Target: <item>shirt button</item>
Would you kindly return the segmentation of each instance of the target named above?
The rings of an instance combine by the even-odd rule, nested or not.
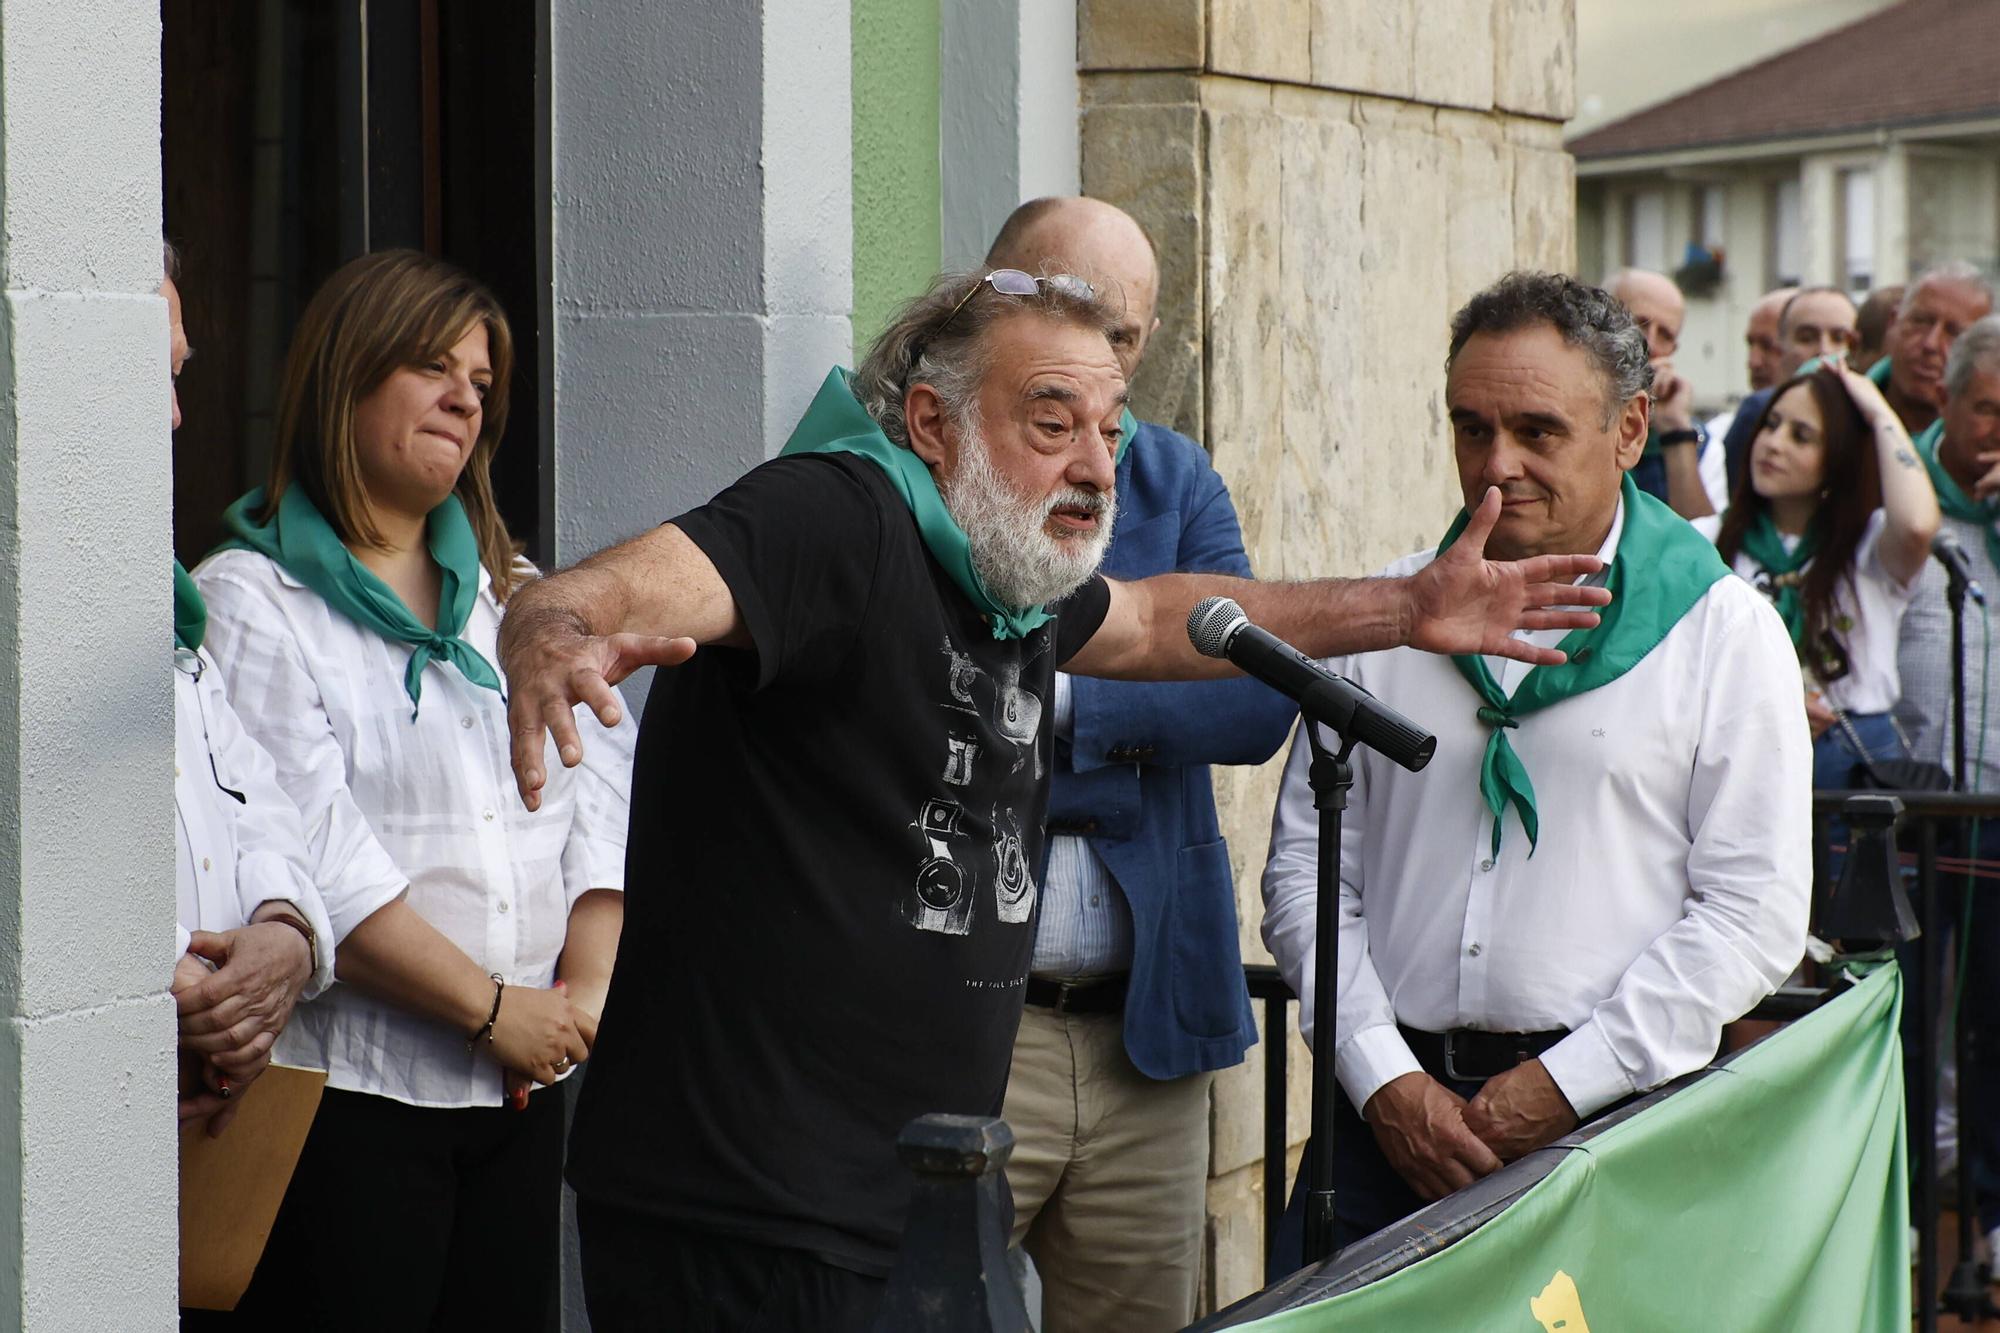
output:
[[[471,716],[464,716],[461,720],[461,726],[466,729],[471,729],[474,725],[474,718]]]
[[[1094,907],[1100,906],[1100,896],[1093,895],[1089,900],[1089,906]]]
[[[503,900],[498,903],[498,913],[505,914],[510,910],[508,901]]]
[[[206,871],[211,869],[211,862],[210,858],[205,856],[202,861],[202,868]]]
[[[1479,956],[1482,950],[1482,946],[1476,942],[1467,947],[1468,956],[1475,957]]]
[[[1490,872],[1494,867],[1494,862],[1490,859],[1480,861],[1479,868],[1481,872]]]
[[[495,819],[495,813],[491,808],[484,811],[482,816],[485,821],[490,822]]]

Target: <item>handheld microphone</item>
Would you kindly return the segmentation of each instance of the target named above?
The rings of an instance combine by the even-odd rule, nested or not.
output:
[[[1193,646],[1203,655],[1229,661],[1246,673],[1298,702],[1303,715],[1356,742],[1367,745],[1412,772],[1424,769],[1435,751],[1435,737],[1378,700],[1366,690],[1324,668],[1283,641],[1251,623],[1238,603],[1225,597],[1209,597],[1197,603],[1188,616],[1188,633]]]
[[[1942,527],[1931,541],[1930,549],[1933,555],[1945,569],[1949,583],[1958,585],[1980,606],[1986,606],[1986,597],[1980,584],[1973,578],[1969,558],[1952,533]]]

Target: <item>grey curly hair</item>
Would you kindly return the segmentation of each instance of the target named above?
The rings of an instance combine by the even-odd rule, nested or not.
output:
[[[1104,283],[1090,278],[1090,296],[1061,283],[1037,282],[1035,294],[1017,296],[995,290],[973,291],[992,270],[981,269],[939,275],[927,291],[902,307],[872,345],[856,371],[854,387],[862,406],[896,445],[910,447],[904,405],[910,386],[921,383],[933,387],[951,420],[960,423],[976,420],[978,388],[989,366],[985,334],[1001,317],[1025,309],[1104,334],[1108,343],[1124,314],[1122,297]],[[1049,265],[1041,276],[1053,276],[1060,266]]]
[[[1468,340],[1477,333],[1504,333],[1543,323],[1552,325],[1567,344],[1582,348],[1593,365],[1603,374],[1607,393],[1604,424],[1608,427],[1626,402],[1651,387],[1653,377],[1646,340],[1624,305],[1609,293],[1561,274],[1516,270],[1476,295],[1452,317],[1448,370]]]
[[[1974,374],[1991,374],[2000,369],[2000,316],[1989,315],[1972,323],[1953,343],[1948,353],[1944,382],[1947,395],[1952,398],[1962,397],[1968,390]]]

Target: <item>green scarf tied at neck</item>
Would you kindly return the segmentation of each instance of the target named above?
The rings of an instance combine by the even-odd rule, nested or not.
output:
[[[1933,484],[1941,510],[1946,516],[1977,525],[1982,531],[1989,560],[2000,568],[2000,531],[1996,531],[1996,524],[2000,524],[2000,505],[1991,500],[1981,501],[1968,496],[1946,469],[1938,455],[1944,433],[1944,424],[1941,417],[1917,436],[1912,444],[1925,465]]]
[[[436,629],[424,625],[388,585],[357,561],[299,485],[288,486],[273,515],[260,525],[252,519],[266,508],[263,488],[253,489],[229,507],[223,521],[232,536],[216,549],[248,549],[272,559],[349,620],[390,640],[414,647],[403,681],[416,719],[424,668],[434,658],[452,663],[470,683],[499,692],[502,684],[495,668],[460,636],[477,597],[480,569],[478,543],[459,499],[453,494],[428,514],[427,547],[443,576]]]
[[[176,646],[192,651],[199,649],[205,636],[207,613],[204,600],[186,568],[176,559],[173,563],[174,616]]]
[[[782,451],[781,457],[813,453],[851,453],[867,459],[885,472],[913,515],[926,548],[962,592],[986,616],[995,639],[1022,638],[1052,619],[1041,605],[1019,608],[1002,605],[988,590],[973,563],[969,538],[948,510],[928,465],[913,452],[890,441],[852,392],[849,372],[837,366],[828,376]],[[1137,423],[1128,409],[1122,417],[1119,458],[1135,432]]]
[[[1614,596],[1594,628],[1573,630],[1557,645],[1569,658],[1563,665],[1532,667],[1510,698],[1502,694],[1482,655],[1455,655],[1451,661],[1483,700],[1475,716],[1491,730],[1480,769],[1480,791],[1493,816],[1492,855],[1498,857],[1506,808],[1513,805],[1529,838],[1531,857],[1540,833],[1533,783],[1507,735],[1524,716],[1615,681],[1646,657],[1715,583],[1730,574],[1713,546],[1665,504],[1638,489],[1628,474],[1622,481],[1623,528],[1604,583]],[[1437,549],[1441,556],[1466,527],[1469,517],[1462,511]]]
[[[1820,535],[1817,522],[1811,524],[1792,550],[1788,552],[1768,510],[1762,510],[1755,516],[1743,535],[1741,549],[1771,577],[1773,603],[1783,620],[1796,647],[1803,643],[1806,626],[1806,612],[1802,588],[1804,571],[1817,551]]]

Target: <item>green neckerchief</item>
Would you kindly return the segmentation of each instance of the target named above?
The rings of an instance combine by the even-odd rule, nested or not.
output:
[[[1771,577],[1773,603],[1784,621],[1795,646],[1803,644],[1806,622],[1806,613],[1802,590],[1803,572],[1817,551],[1820,535],[1817,522],[1812,522],[1789,553],[1768,509],[1759,511],[1743,533],[1741,549]]]
[[[1613,682],[1645,658],[1717,580],[1730,575],[1713,546],[1664,503],[1640,491],[1628,473],[1622,481],[1623,527],[1604,583],[1614,596],[1595,628],[1573,630],[1557,645],[1569,659],[1562,665],[1532,667],[1510,698],[1503,695],[1481,655],[1455,655],[1451,661],[1483,700],[1475,716],[1491,730],[1480,769],[1480,791],[1493,815],[1492,854],[1498,856],[1506,807],[1512,803],[1530,840],[1531,857],[1538,839],[1539,823],[1532,781],[1507,736],[1523,716]],[[1440,556],[1457,539],[1469,520],[1463,510],[1437,549]]]
[[[178,646],[191,651],[198,649],[203,641],[208,617],[204,600],[186,568],[176,559],[173,563],[174,618],[175,639]]]
[[[1890,368],[1891,364],[1889,356],[1883,356],[1870,366],[1866,373],[1867,377],[1880,388],[1886,391],[1890,378]]]
[[[263,488],[253,489],[229,507],[223,519],[230,536],[216,550],[243,548],[268,556],[351,621],[390,640],[414,646],[403,681],[416,718],[424,668],[434,657],[452,663],[471,684],[499,691],[502,685],[496,669],[460,635],[478,595],[480,568],[478,544],[459,499],[453,494],[429,513],[426,546],[442,574],[437,628],[426,627],[391,588],[354,558],[299,485],[288,486],[273,516],[259,526],[252,517],[265,509]]]
[[[1002,606],[986,588],[973,563],[969,539],[946,507],[929,467],[911,450],[892,443],[853,394],[846,369],[838,367],[831,371],[783,449],[780,456],[814,453],[852,453],[879,465],[909,507],[929,553],[988,620],[995,639],[1022,638],[1052,619],[1041,605],[1017,608]],[[1120,458],[1137,424],[1128,408],[1121,419]]]
[[[1978,501],[1968,496],[1946,469],[1938,455],[1943,440],[1944,422],[1941,418],[1918,434],[1913,443],[1918,456],[1923,460],[1933,484],[1941,510],[1945,515],[1977,525],[1982,531],[1989,560],[2000,568],[2000,531],[1996,531],[1996,522],[2000,520],[2000,506],[1992,501]]]

